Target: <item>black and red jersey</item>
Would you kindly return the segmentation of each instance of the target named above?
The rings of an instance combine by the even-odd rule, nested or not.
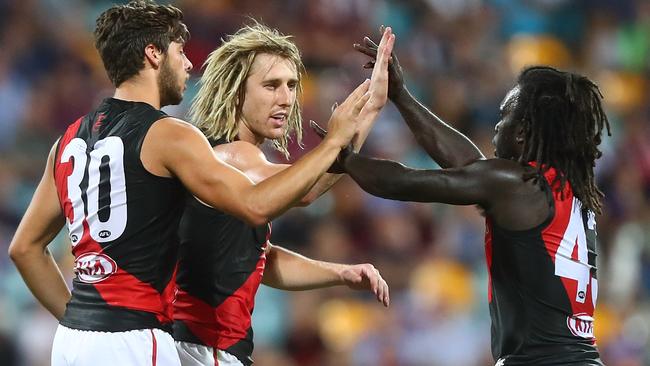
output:
[[[76,267],[72,295],[61,324],[74,329],[101,331],[124,331],[136,329],[157,328],[170,330],[173,292],[173,278],[178,249],[177,226],[182,208],[184,191],[178,180],[156,176],[147,171],[140,160],[140,153],[143,141],[151,125],[167,115],[146,103],[125,101],[108,98],[93,112],[79,119],[69,127],[58,143],[55,157],[54,176],[60,202],[66,219]]]
[[[498,226],[488,218],[486,222],[486,253],[490,279],[488,295],[490,312],[492,320],[492,353],[498,365],[601,365],[594,335],[594,310],[596,302],[598,285],[596,273],[596,225],[594,212],[584,208],[567,182],[562,193],[556,184],[552,190],[551,185],[556,175],[555,169],[550,168],[541,180],[551,206],[551,213],[543,223],[532,229],[520,231],[507,230]]]
[[[233,216],[207,206],[189,196],[179,226],[180,247],[178,267],[176,279],[177,287],[174,303],[174,314],[173,333],[175,340],[205,345],[226,351],[235,356],[245,365],[252,365],[253,333],[251,325],[255,295],[262,279],[266,260],[265,251],[271,228],[270,224],[254,227]]]

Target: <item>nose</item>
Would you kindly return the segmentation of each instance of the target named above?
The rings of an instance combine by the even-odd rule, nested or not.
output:
[[[282,85],[278,90],[278,104],[284,107],[290,106],[292,104],[294,92],[286,85]]]
[[[188,72],[193,69],[193,65],[189,59],[185,56],[185,63],[186,61],[185,70]]]

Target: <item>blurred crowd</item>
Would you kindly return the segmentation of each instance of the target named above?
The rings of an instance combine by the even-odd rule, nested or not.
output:
[[[370,73],[362,68],[367,58],[351,48],[366,35],[379,39],[379,25],[391,25],[397,36],[396,51],[404,68],[409,89],[437,115],[471,137],[488,157],[494,153],[490,142],[498,116],[498,105],[523,65],[543,63],[583,73],[600,84],[613,133],[601,145],[604,154],[596,166],[598,184],[606,194],[604,215],[598,217],[598,263],[599,289],[595,331],[604,362],[611,366],[650,366],[650,38],[650,2],[643,0],[282,0],[181,0],[172,2],[183,10],[192,36],[185,50],[195,66],[183,104],[164,110],[183,119],[194,94],[202,63],[225,35],[232,33],[251,17],[294,37],[302,53],[308,74],[304,82],[303,119],[326,123],[333,103],[341,100]],[[490,325],[487,303],[487,275],[483,249],[484,220],[476,208],[388,201],[365,194],[350,179],[344,179],[309,208],[293,209],[273,223],[273,242],[317,259],[349,263],[373,262],[391,287],[391,307],[385,310],[370,295],[341,287],[303,292],[284,292],[262,287],[258,293],[254,320],[257,365],[379,365],[484,366],[494,364],[489,351]],[[113,92],[93,45],[92,32],[96,17],[116,0],[0,0],[0,365],[49,365],[49,352],[57,321],[35,302],[5,252],[41,176],[49,149],[67,126]],[[363,150],[365,154],[397,160],[421,168],[437,168],[416,143],[394,107],[390,103],[384,108]],[[62,234],[49,246],[68,280],[72,278],[70,244]],[[307,130],[303,149],[294,143],[291,150],[293,160],[316,144],[319,138]],[[277,161],[285,159],[268,148]]]

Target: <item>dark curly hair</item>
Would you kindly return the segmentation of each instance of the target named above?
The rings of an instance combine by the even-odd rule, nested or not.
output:
[[[147,0],[136,0],[124,5],[116,5],[103,12],[97,19],[94,33],[95,41],[95,46],[98,50],[110,80],[117,88],[125,81],[137,74],[144,66],[143,60],[145,47],[151,43],[162,52],[166,52],[170,43],[174,41],[182,43],[187,42],[190,36],[186,26],[182,21],[183,17],[182,11],[172,5],[159,5]]]
[[[602,140],[602,132],[605,127],[611,136],[608,120],[601,105],[602,95],[596,84],[584,76],[544,66],[534,66],[523,70],[518,79],[519,93],[514,111],[514,118],[521,121],[524,133],[524,145],[520,162],[525,163],[533,161],[537,163],[538,170],[541,174],[552,166],[558,173],[552,186],[557,186],[562,193],[567,180],[576,197],[582,202],[583,206],[599,214],[602,212],[602,193],[596,185],[594,175],[595,162],[602,154],[598,147]]]

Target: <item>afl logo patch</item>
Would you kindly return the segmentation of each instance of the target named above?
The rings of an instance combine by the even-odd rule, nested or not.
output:
[[[111,236],[111,232],[107,230],[103,230],[99,232],[98,235],[101,238],[107,238]]]
[[[580,337],[586,339],[590,339],[594,338],[594,334],[593,323],[594,319],[590,316],[586,314],[575,314],[577,315],[567,317],[567,325],[569,329],[574,336]]]
[[[90,252],[91,253],[86,253],[78,257],[75,261],[75,267],[74,269],[80,281],[86,283],[96,283],[104,280],[117,271],[117,266],[114,260],[108,256],[102,253]]]

